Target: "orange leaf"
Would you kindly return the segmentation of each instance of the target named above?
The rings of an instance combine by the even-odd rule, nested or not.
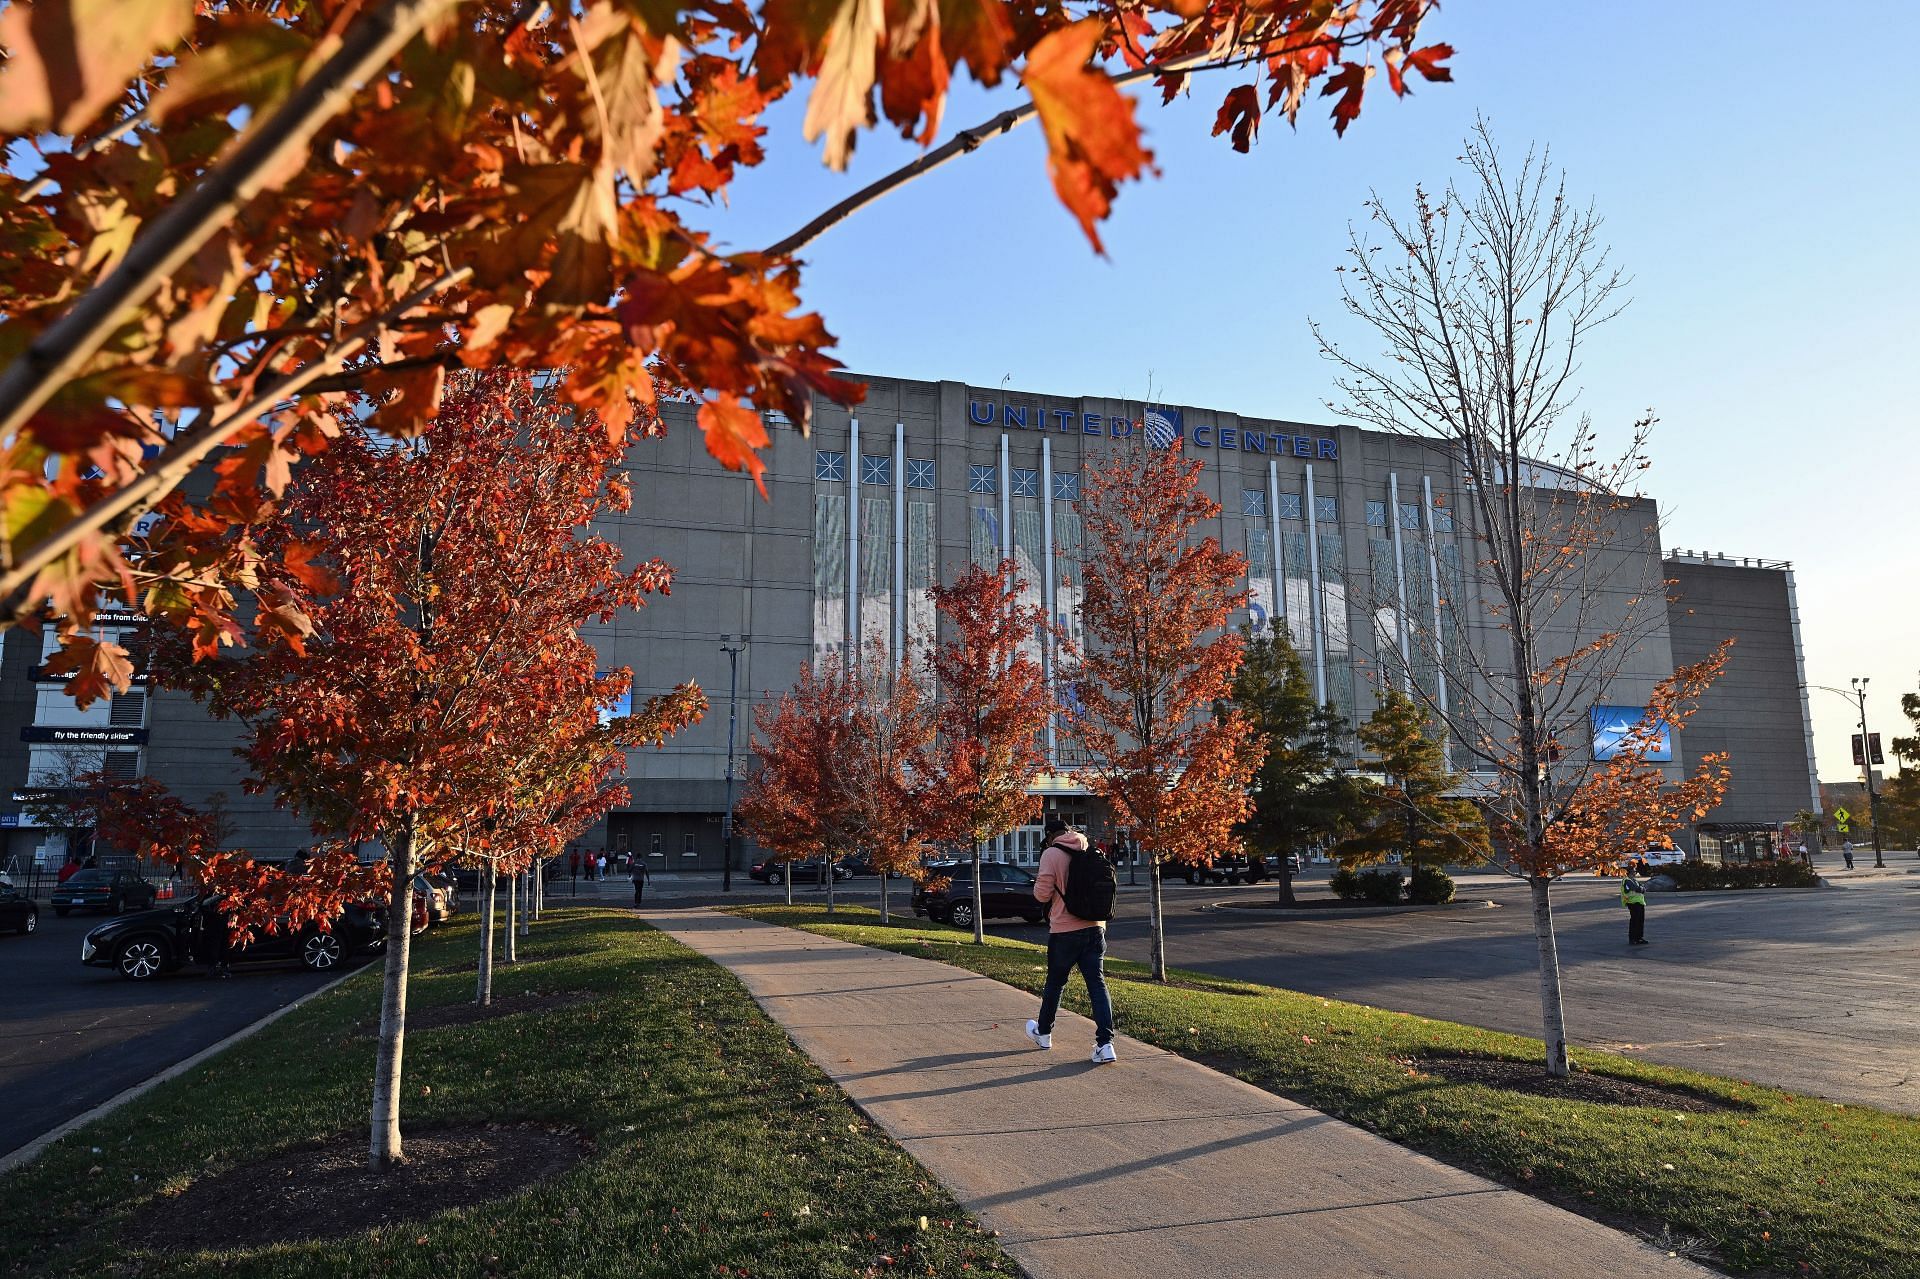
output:
[[[40,0],[13,4],[0,19],[0,43],[10,54],[0,81],[0,133],[31,134],[49,128],[58,133],[74,133],[97,117],[145,66],[153,52],[173,45],[190,30],[194,12],[189,0]]]
[[[729,469],[746,471],[753,477],[763,498],[768,495],[762,477],[765,467],[756,450],[769,447],[770,441],[759,413],[731,395],[702,404],[697,419],[704,432],[708,452]]]
[[[1152,155],[1139,145],[1139,129],[1133,118],[1133,103],[1116,89],[1107,75],[1087,65],[1107,29],[1103,21],[1089,18],[1052,32],[1037,43],[1029,56],[1023,80],[1032,96],[1049,145],[1049,165],[1057,194],[1078,220],[1096,252],[1105,254],[1094,224],[1108,215],[1119,182],[1152,169]]]
[[[1228,92],[1217,115],[1212,131],[1212,136],[1217,136],[1231,129],[1232,147],[1243,154],[1249,151],[1252,138],[1257,135],[1261,114],[1261,109],[1257,87],[1249,83],[1237,86]]]
[[[71,635],[63,638],[62,645],[45,663],[45,673],[49,675],[70,675],[63,689],[82,710],[97,699],[130,688],[133,669],[126,649],[116,643],[100,641],[86,635]]]
[[[1341,95],[1333,107],[1336,135],[1343,135],[1348,124],[1359,115],[1366,82],[1373,72],[1371,65],[1356,63],[1343,63],[1337,73],[1329,77],[1322,91],[1322,96]]]

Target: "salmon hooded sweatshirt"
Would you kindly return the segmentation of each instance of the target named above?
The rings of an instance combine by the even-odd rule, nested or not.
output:
[[[1103,922],[1084,920],[1068,912],[1064,898],[1073,852],[1087,849],[1089,843],[1083,833],[1069,830],[1056,837],[1043,852],[1039,864],[1034,893],[1036,900],[1049,904],[1049,933],[1061,933],[1106,926]]]

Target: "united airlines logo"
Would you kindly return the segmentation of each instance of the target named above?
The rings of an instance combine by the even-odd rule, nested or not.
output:
[[[1144,430],[1149,443],[1155,448],[1164,449],[1171,448],[1176,440],[1183,435],[1182,410],[1169,408],[1147,408],[1144,417]]]

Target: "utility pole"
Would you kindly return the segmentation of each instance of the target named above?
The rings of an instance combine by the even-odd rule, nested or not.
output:
[[[750,640],[750,636],[743,634],[737,637],[721,635],[721,650],[729,656],[729,709],[725,787],[725,802],[726,810],[723,820],[723,892],[730,892],[734,842],[734,794],[736,774],[735,767],[735,736],[737,716],[737,658]]]
[[[1873,780],[1873,759],[1872,740],[1868,732],[1865,706],[1867,685],[1871,677],[1855,677],[1850,681],[1858,703],[1861,740],[1861,756],[1866,788],[1876,868],[1884,868],[1881,833],[1878,826],[1877,801]]]

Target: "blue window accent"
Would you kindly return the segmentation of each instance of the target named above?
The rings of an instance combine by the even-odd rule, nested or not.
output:
[[[1262,490],[1243,490],[1241,503],[1243,516],[1252,517],[1264,517],[1268,513],[1266,492]]]
[[[1072,502],[1078,500],[1080,492],[1079,477],[1077,473],[1055,472],[1052,477],[1053,491],[1052,496],[1054,500]]]
[[[822,450],[816,450],[814,473],[816,480],[845,482],[846,477],[845,467],[846,456],[843,452]]]
[[[1431,517],[1434,529],[1438,531],[1452,531],[1454,527],[1454,518],[1450,508],[1440,505],[1440,500],[1437,496],[1431,509]]]
[[[861,457],[861,480],[862,484],[887,485],[892,481],[891,458],[886,455],[863,455]]]
[[[1036,497],[1039,489],[1039,476],[1037,471],[1014,468],[1010,472],[1009,489],[1010,495],[1020,497]]]
[[[997,467],[991,464],[969,464],[968,492],[981,493],[991,494],[997,492]]]
[[[1279,494],[1279,513],[1283,518],[1298,520],[1302,518],[1302,498],[1300,493],[1283,493]]]
[[[1387,522],[1386,517],[1386,504],[1382,501],[1368,500],[1365,505],[1366,524],[1370,527],[1385,527]]]
[[[1404,530],[1419,531],[1421,524],[1420,508],[1418,503],[1401,502],[1399,506],[1398,516],[1400,525]]]
[[[908,458],[906,462],[906,474],[905,479],[906,487],[913,489],[935,489],[935,463],[931,460],[920,460]]]
[[[1338,523],[1338,509],[1337,498],[1330,496],[1317,496],[1315,503],[1315,516],[1317,521],[1334,523]]]

